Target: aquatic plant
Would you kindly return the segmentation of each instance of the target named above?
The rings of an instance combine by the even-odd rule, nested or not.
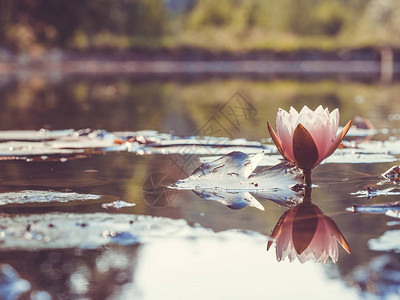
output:
[[[330,113],[328,109],[320,106],[314,111],[311,110],[305,105],[299,113],[292,106],[288,112],[279,108],[276,120],[276,134],[268,121],[267,124],[269,132],[280,154],[287,160],[302,169],[305,177],[306,185],[311,187],[311,170],[320,164],[326,158],[333,154],[350,128],[351,122],[350,120],[340,133],[336,135],[339,123],[339,112],[337,108]]]

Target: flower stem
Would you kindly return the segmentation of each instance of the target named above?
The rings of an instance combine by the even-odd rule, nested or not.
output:
[[[311,169],[303,169],[304,179],[305,179],[306,187],[307,187],[311,188],[312,184],[311,171]]]
[[[307,188],[306,186],[304,192],[303,201],[301,202],[305,203],[310,204],[312,203],[311,196],[312,188],[307,186]]]

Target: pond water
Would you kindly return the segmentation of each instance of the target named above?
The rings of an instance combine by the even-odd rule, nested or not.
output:
[[[383,173],[397,165],[400,155],[400,84],[383,85],[378,82],[360,82],[343,79],[308,81],[271,78],[266,79],[236,78],[138,78],[125,76],[49,77],[39,75],[0,79],[0,166],[0,258],[3,280],[0,284],[0,299],[25,299],[170,299],[239,299],[248,298],[291,299],[380,299],[397,299],[400,295],[400,225],[397,205],[382,206],[378,204],[395,204],[399,199],[398,181],[382,177]],[[330,258],[326,264],[276,259],[275,244],[267,251],[269,237],[282,214],[291,206],[275,200],[287,192],[295,198],[300,196],[287,185],[275,194],[264,197],[253,193],[254,198],[249,206],[248,195],[231,199],[216,193],[211,197],[201,197],[202,191],[166,189],[165,186],[187,177],[199,166],[235,150],[251,154],[265,152],[255,172],[281,162],[266,128],[267,119],[274,125],[278,108],[300,108],[304,105],[315,108],[319,105],[340,109],[340,126],[351,120],[360,128],[352,128],[345,140],[343,148],[314,170],[312,200],[324,214],[333,220],[349,244],[351,255],[339,246],[339,258],[335,264]],[[280,174],[264,179],[280,186]]]

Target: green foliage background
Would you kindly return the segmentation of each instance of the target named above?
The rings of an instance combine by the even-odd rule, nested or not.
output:
[[[192,47],[213,50],[245,51],[265,49],[281,51],[308,48],[327,50],[334,50],[345,47],[356,48],[365,47],[398,46],[400,42],[400,19],[396,17],[400,12],[400,1],[384,0],[284,0],[277,1],[251,0],[95,0],[12,0],[0,0],[0,48],[12,51],[36,54],[54,48],[65,50],[82,50],[87,51],[99,49],[126,50],[141,48],[148,49]]]

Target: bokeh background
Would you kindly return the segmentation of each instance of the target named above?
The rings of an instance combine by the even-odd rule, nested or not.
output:
[[[272,1],[252,0],[222,1],[200,0],[59,0],[55,1],[33,0],[0,1],[0,100],[1,129],[33,129],[98,128],[108,130],[128,130],[151,129],[183,135],[191,135],[222,105],[238,91],[255,105],[259,113],[253,127],[244,132],[249,139],[261,139],[265,134],[265,120],[274,118],[274,109],[270,112],[268,108],[319,104],[340,108],[346,119],[351,119],[356,114],[369,118],[374,122],[397,121],[400,117],[389,108],[398,92],[397,69],[400,22],[396,16],[400,13],[400,2],[390,0],[292,0]]]
[[[399,31],[399,23],[400,3],[392,0],[284,0],[280,1],[244,0],[231,1],[227,0],[216,1],[208,0],[70,0],[47,1],[43,0],[19,0],[13,1],[1,0],[0,5],[0,32],[2,55],[21,53],[37,57],[54,50],[64,53],[72,50],[86,53],[100,50],[110,53],[138,50],[174,50],[185,49],[237,51],[271,50],[278,51],[294,51],[306,49],[323,50],[340,50],[344,48],[364,48],[384,46],[398,46],[400,42]]]

